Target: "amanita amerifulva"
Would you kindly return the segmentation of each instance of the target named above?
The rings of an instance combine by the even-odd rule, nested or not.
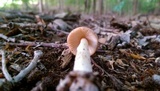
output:
[[[73,70],[76,71],[92,72],[92,67],[91,63],[90,56],[94,54],[97,48],[98,44],[98,39],[96,34],[90,29],[86,27],[79,27],[71,31],[69,35],[68,34],[67,43],[68,45],[70,50],[75,56],[75,60]]]

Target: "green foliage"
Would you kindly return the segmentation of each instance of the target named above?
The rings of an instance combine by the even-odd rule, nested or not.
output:
[[[22,0],[23,3],[29,3],[30,0]]]
[[[125,3],[125,0],[122,1],[112,9],[114,10],[112,11],[121,12],[123,7],[124,7]]]
[[[139,4],[140,8],[140,12],[143,12],[144,13],[153,11],[156,7],[155,6],[156,3],[158,3],[158,0],[140,0],[139,2],[140,6]]]
[[[113,11],[119,13],[124,13],[133,14],[134,4],[132,3],[136,0],[104,0],[104,11]],[[24,9],[22,10],[29,9],[34,9],[31,7],[34,7],[38,9],[38,2],[39,0],[12,0],[12,1],[11,5],[10,3],[5,3],[4,7],[1,7],[1,9]],[[159,4],[157,3],[160,3],[160,0],[138,0],[137,11],[137,13],[142,13],[153,12],[156,8],[160,8]],[[61,0],[62,2],[64,4],[62,4],[64,9],[69,8],[75,11],[75,10],[80,11],[86,12],[84,11],[86,10],[84,6],[85,6],[84,4],[85,0]],[[44,7],[48,7],[45,9],[49,9],[53,10],[54,8],[57,9],[58,9],[60,1],[60,0],[47,0],[43,0],[44,6]],[[93,6],[93,2],[94,0],[89,0],[92,1],[91,6],[92,7],[88,8],[89,12],[93,12],[93,9],[92,8],[96,6]],[[31,3],[31,2],[34,2],[33,6]],[[20,1],[21,1],[22,4],[19,4]],[[95,0],[97,2],[100,0]],[[35,6],[35,1],[37,3]]]
[[[134,0],[106,0],[106,3],[110,3],[106,5],[109,5],[105,7],[107,8],[111,8],[109,9],[115,12],[121,13],[122,12],[129,13],[133,13],[133,7],[134,3],[133,5]],[[160,6],[156,5],[156,3],[157,5],[159,1],[160,3],[160,0],[138,0],[138,6],[137,4],[138,9],[138,12],[142,13],[153,12],[155,9],[160,7]]]
[[[65,0],[65,3],[70,4],[75,4],[75,1],[77,0]]]
[[[6,3],[4,7],[1,8],[3,9],[14,9],[18,10],[20,7],[16,2],[15,0],[14,2],[10,3],[12,4],[8,4]]]

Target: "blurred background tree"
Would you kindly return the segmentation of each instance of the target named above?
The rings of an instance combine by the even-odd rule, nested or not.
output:
[[[101,14],[110,13],[116,13],[120,15],[133,15],[141,13],[143,13],[148,14],[146,13],[154,14],[158,14],[160,11],[160,0],[1,0],[0,7],[1,10],[16,10],[29,11],[33,11],[37,10],[37,12],[46,12],[55,10],[58,11],[69,11],[85,13]]]

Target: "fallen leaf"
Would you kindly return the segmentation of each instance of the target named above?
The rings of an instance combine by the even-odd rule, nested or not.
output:
[[[38,15],[35,15],[36,21],[37,19],[37,24],[44,25],[46,24],[42,18]]]
[[[117,59],[115,62],[115,64],[117,64],[121,66],[130,66],[128,65],[124,63],[123,63],[122,59]]]
[[[3,73],[0,73],[0,78],[4,78],[4,77]]]
[[[99,43],[105,44],[107,40],[106,36],[105,38],[99,38],[98,42],[99,40]]]
[[[14,46],[10,46],[9,43],[6,43],[5,47],[4,45],[4,50],[10,51],[14,51],[15,47]]]
[[[28,45],[25,49],[26,52],[28,52],[28,54],[31,54],[32,50],[30,45]]]
[[[58,26],[61,30],[66,31],[69,29],[72,29],[72,27],[64,21],[61,19],[57,19],[52,22],[57,25],[58,25]]]
[[[123,49],[119,49],[120,52],[124,54],[128,57],[132,57],[132,58],[141,60],[145,60],[146,58],[138,54],[133,53],[131,50]]]
[[[130,52],[128,50],[124,49],[119,49],[120,52],[125,55],[128,56]]]
[[[10,67],[19,72],[23,69],[20,67],[21,66],[15,63],[14,63],[10,65]]]
[[[138,54],[135,54],[131,53],[130,56],[135,59],[143,60],[147,59],[146,58]]]
[[[113,50],[116,46],[118,43],[120,39],[119,35],[115,36],[112,36],[108,44],[108,49]]]
[[[64,12],[56,14],[53,16],[56,18],[62,18],[62,19],[68,15],[68,13]]]
[[[112,70],[114,70],[114,65],[115,61],[108,61],[110,65]]]
[[[130,34],[124,33],[123,33],[119,35],[121,41],[123,42],[130,43]]]
[[[13,23],[9,23],[8,26],[10,30],[9,32],[5,34],[5,35],[9,37],[10,36],[12,36],[17,35],[21,33],[20,29],[19,31],[20,26]]]
[[[138,70],[135,63],[131,62],[130,63],[131,66],[134,70],[135,71],[138,73],[140,72]]]
[[[72,58],[72,54],[69,49],[67,49],[63,51],[60,58],[58,59],[62,60],[61,68],[64,68],[68,65]]]

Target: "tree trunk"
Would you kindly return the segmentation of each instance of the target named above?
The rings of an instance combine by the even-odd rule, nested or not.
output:
[[[97,10],[98,14],[103,14],[104,6],[103,2],[105,1],[103,0],[97,0]]]
[[[88,14],[89,13],[91,5],[91,0],[85,0],[84,5],[85,3],[85,10]]]
[[[96,13],[96,0],[93,0],[93,6],[92,4],[93,13]]]
[[[46,0],[44,2],[45,7],[44,8],[45,10],[49,10],[49,2],[50,1]]]
[[[158,3],[155,3],[156,9],[155,7],[154,14],[155,14],[159,15],[160,13],[160,0],[158,0]]]
[[[43,0],[39,0],[39,12],[42,13],[43,11]]]
[[[133,0],[133,13],[134,15],[138,13],[138,0]]]
[[[59,2],[59,9],[60,11],[63,10],[64,3],[63,0],[58,0]]]

